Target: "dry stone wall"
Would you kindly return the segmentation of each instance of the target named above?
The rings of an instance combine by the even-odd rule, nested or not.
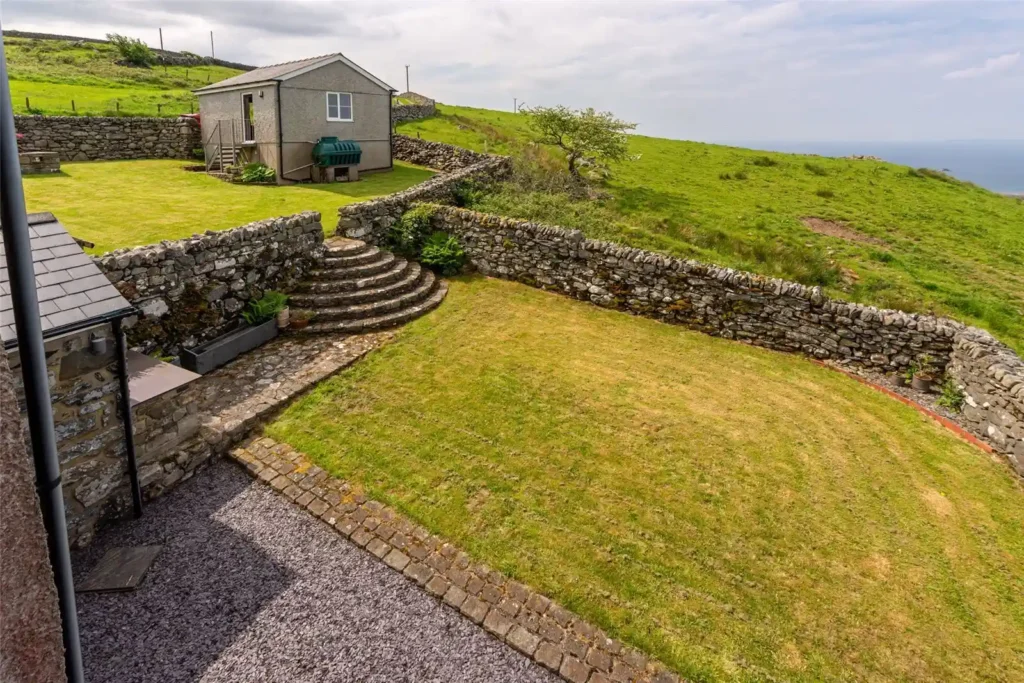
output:
[[[1007,458],[1018,474],[1024,477],[1024,361],[1011,350],[984,331],[968,327],[957,334],[948,372],[964,390],[966,403],[963,409],[963,417],[970,425],[974,433]]]
[[[189,158],[193,149],[201,146],[201,134],[198,124],[191,118],[94,117],[82,116],[15,116],[16,131],[24,136],[19,145],[20,150],[57,152],[61,161],[120,160],[150,158],[165,158],[184,159]]]
[[[120,292],[145,315],[128,330],[129,342],[148,351],[158,347],[172,354],[224,333],[236,324],[247,301],[261,296],[268,289],[285,289],[302,278],[315,264],[321,255],[324,236],[318,212],[304,212],[294,215],[254,222],[237,228],[154,245],[114,251],[93,259]]]
[[[378,244],[392,225],[416,202],[451,203],[455,201],[455,190],[462,183],[468,181],[488,183],[503,179],[511,173],[511,160],[507,157],[477,153],[450,145],[403,136],[395,136],[393,144],[394,159],[442,170],[441,174],[406,190],[369,201],[340,207],[337,234]]]
[[[406,121],[422,119],[432,116],[436,113],[436,108],[435,103],[431,100],[424,104],[393,105],[392,110],[392,123],[395,124]]]

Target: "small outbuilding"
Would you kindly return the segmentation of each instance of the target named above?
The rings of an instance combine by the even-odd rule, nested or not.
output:
[[[358,162],[351,166],[356,172],[391,169],[392,165],[391,115],[393,88],[341,54],[337,53],[258,68],[194,91],[198,98],[206,164],[209,171],[249,162],[262,162],[276,171],[278,183],[319,179],[313,157],[314,148],[321,139],[334,138],[345,144],[345,149],[358,151]]]

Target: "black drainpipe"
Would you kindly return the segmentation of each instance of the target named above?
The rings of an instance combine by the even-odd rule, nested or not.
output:
[[[54,576],[62,625],[66,675],[69,683],[84,683],[84,677],[64,505],[48,381],[45,352],[38,305],[27,218],[2,34],[0,28],[0,216],[22,369],[27,415],[36,475],[36,485],[48,543],[49,557]]]
[[[134,515],[138,519],[142,514],[142,495],[138,472],[133,431],[133,419],[131,410],[129,390],[129,380],[127,364],[127,347],[121,318],[117,318],[112,321],[112,328],[116,348],[120,389],[120,405],[125,435],[125,439]]]
[[[281,81],[276,78],[276,111],[278,134],[278,162],[280,170],[281,179],[287,179],[284,174],[283,145],[283,123],[281,115],[282,110],[281,105]]]
[[[393,103],[395,91],[391,90],[388,94],[389,110],[389,170],[393,168],[394,163],[393,158],[393,145],[394,133],[396,128],[396,124],[393,118]]]

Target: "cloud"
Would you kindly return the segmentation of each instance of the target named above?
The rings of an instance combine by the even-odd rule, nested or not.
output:
[[[963,97],[963,79],[1012,67],[1022,48],[1024,3],[903,2],[776,2],[769,0],[694,2],[659,0],[465,0],[1,0],[4,28],[100,37],[111,31],[139,37],[154,45],[161,26],[166,47],[209,55],[209,31],[214,31],[217,56],[244,63],[267,64],[339,50],[386,82],[405,88],[405,64],[411,64],[411,88],[443,102],[509,110],[514,97],[534,105],[592,106],[639,123],[643,134],[707,140],[850,140],[1024,137],[1018,112],[1024,109],[1024,83],[1017,79],[977,78],[971,81],[972,97]],[[1003,55],[980,66],[939,77],[961,64],[981,64],[987,55]]]
[[[944,78],[948,80],[969,79],[1006,70],[1012,67],[1020,60],[1021,54],[1019,51],[1014,53],[1001,55],[1002,56],[987,59],[982,66],[967,68],[950,72],[945,74]]]

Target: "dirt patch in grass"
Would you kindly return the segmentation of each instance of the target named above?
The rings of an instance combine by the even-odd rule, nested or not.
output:
[[[805,217],[800,219],[807,228],[816,233],[855,242],[859,242],[877,245],[887,245],[883,240],[864,234],[838,222],[815,217]]]

